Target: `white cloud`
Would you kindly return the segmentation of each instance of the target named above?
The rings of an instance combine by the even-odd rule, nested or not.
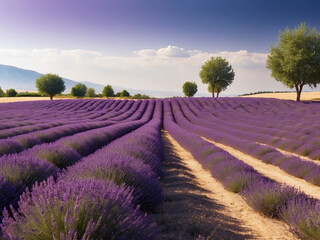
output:
[[[144,50],[135,51],[133,52],[139,56],[145,57],[149,57],[156,56],[157,54],[157,52],[155,50],[151,49],[142,49]]]
[[[185,81],[195,81],[198,85],[199,92],[207,92],[207,86],[203,85],[199,76],[201,65],[211,57],[221,56],[227,59],[233,67],[235,71],[235,79],[233,84],[226,91],[227,94],[237,94],[256,91],[267,90],[283,90],[285,89],[281,84],[270,77],[270,73],[265,67],[267,53],[253,53],[243,50],[235,52],[223,51],[215,53],[210,53],[199,50],[188,50],[175,46],[170,46],[158,49],[144,49],[135,51],[133,56],[129,57],[121,57],[104,55],[99,52],[78,49],[72,50],[46,49],[23,50],[7,49],[0,49],[0,63],[37,71],[43,73],[51,72],[78,81],[90,81],[105,84],[115,85],[129,88],[177,91],[181,91],[182,86]]]
[[[169,57],[190,57],[190,55],[187,51],[182,48],[180,48],[176,46],[169,45],[169,46],[165,48],[159,48],[161,49],[157,50],[157,54],[158,56]]]

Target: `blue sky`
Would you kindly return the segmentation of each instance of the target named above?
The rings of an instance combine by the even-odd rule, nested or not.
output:
[[[170,90],[180,91],[184,81],[195,81],[199,86],[199,91],[206,92],[206,86],[202,85],[198,74],[202,63],[211,56],[223,56],[233,65],[236,73],[234,84],[225,93],[233,94],[263,90],[283,90],[282,85],[271,79],[270,74],[265,68],[265,59],[272,43],[277,43],[279,32],[287,27],[293,28],[303,22],[312,27],[316,27],[320,32],[320,1],[312,0],[291,1],[285,0],[278,1],[244,0],[99,0],[0,0],[0,63],[31,69],[44,73],[53,72],[75,80],[96,82],[134,88],[167,90],[170,85]]]

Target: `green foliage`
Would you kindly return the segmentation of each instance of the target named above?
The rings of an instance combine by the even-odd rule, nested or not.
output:
[[[121,96],[121,92],[118,92],[113,95],[116,97],[120,97]]]
[[[15,89],[8,89],[6,92],[6,96],[9,97],[16,97],[17,93]]]
[[[120,97],[130,97],[130,95],[128,91],[124,90],[123,90],[120,95]]]
[[[133,95],[132,98],[133,99],[150,99],[150,97],[149,96],[144,94],[142,95],[138,93],[138,94]]]
[[[20,92],[22,93],[17,93],[17,95],[15,96],[20,97],[41,97],[41,94],[33,92]]]
[[[0,86],[0,97],[4,97],[5,95],[5,94]]]
[[[71,95],[77,97],[77,98],[81,98],[85,96],[87,91],[87,89],[86,85],[79,83],[75,85],[71,90]]]
[[[194,82],[185,82],[182,87],[183,91],[183,94],[184,92],[185,96],[190,97],[194,96],[194,95],[197,91],[197,84]]]
[[[214,98],[214,92],[217,92],[218,94],[222,91],[226,89],[229,85],[231,85],[234,79],[235,74],[233,70],[231,65],[229,65],[229,62],[224,59],[220,57],[212,57],[202,65],[201,68],[199,75],[203,83],[211,85],[210,89],[207,90],[211,89],[212,95]],[[212,91],[213,88],[214,91]]]
[[[104,94],[102,95],[108,98],[109,97],[113,97],[114,95],[114,91],[111,85],[106,85],[104,88],[102,93]]]
[[[280,32],[279,41],[278,46],[272,46],[269,53],[266,66],[272,71],[271,76],[289,88],[295,88],[297,93],[297,101],[300,101],[300,96],[304,85],[308,85],[311,87],[316,87],[320,82],[320,35],[315,28],[311,29],[303,23],[291,31],[288,27],[284,32]]]
[[[60,76],[56,74],[47,74],[40,77],[36,80],[36,86],[39,92],[50,97],[51,101],[53,99],[53,95],[54,96],[61,93],[65,90],[65,86],[64,82]]]
[[[95,97],[95,90],[92,88],[88,88],[87,93],[86,92],[87,97],[91,98]]]

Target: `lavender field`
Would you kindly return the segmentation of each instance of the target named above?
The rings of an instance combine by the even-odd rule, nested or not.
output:
[[[0,207],[1,226],[0,239],[162,239],[163,228],[154,220],[153,215],[159,213],[166,198],[166,192],[162,189],[161,181],[167,177],[162,168],[165,152],[162,141],[163,131],[167,132],[209,172],[212,178],[218,180],[226,190],[239,194],[252,209],[269,218],[281,220],[298,239],[320,239],[320,102],[297,102],[272,99],[248,98],[172,98],[160,100],[68,100],[40,101],[0,104]],[[247,156],[262,166],[270,167],[288,178],[284,179],[275,178],[271,173],[262,171],[246,160]],[[204,232],[192,238],[210,239]],[[244,158],[235,156],[232,151],[242,152]],[[285,180],[291,177],[300,184]]]

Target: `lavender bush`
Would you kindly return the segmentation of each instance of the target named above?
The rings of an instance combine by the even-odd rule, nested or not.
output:
[[[34,186],[31,193],[28,191],[22,195],[19,204],[19,212],[12,209],[13,217],[9,215],[8,210],[4,211],[4,217],[1,227],[4,239],[31,239],[35,240],[52,239],[154,239],[156,232],[155,225],[151,223],[151,220],[132,205],[132,189],[115,185],[114,183],[89,179],[84,179],[74,180],[70,182],[64,181],[60,181],[55,183],[51,177],[47,182],[43,182]]]
[[[313,239],[320,240],[320,205],[319,200],[312,199],[308,199],[304,197],[301,197],[288,201],[286,205],[282,206],[279,210],[279,214],[280,218],[286,222],[290,226],[290,230],[300,238],[303,239]]]
[[[9,140],[0,140],[0,157],[7,154],[18,153],[24,150],[24,149],[23,145],[13,141]]]
[[[241,192],[242,196],[245,198],[246,202],[250,205],[256,210],[260,212],[269,217],[279,218],[278,209],[283,206],[287,204],[287,202],[303,195],[300,191],[292,187],[285,186],[281,186],[280,184],[267,181],[264,180],[259,182],[253,183],[247,188]]]
[[[33,148],[29,151],[31,155],[35,156],[39,158],[50,162],[56,166],[60,168],[65,168],[68,166],[72,165],[76,162],[82,158],[82,156],[77,152],[70,147],[63,145],[55,143],[51,144],[45,144],[39,145]]]

